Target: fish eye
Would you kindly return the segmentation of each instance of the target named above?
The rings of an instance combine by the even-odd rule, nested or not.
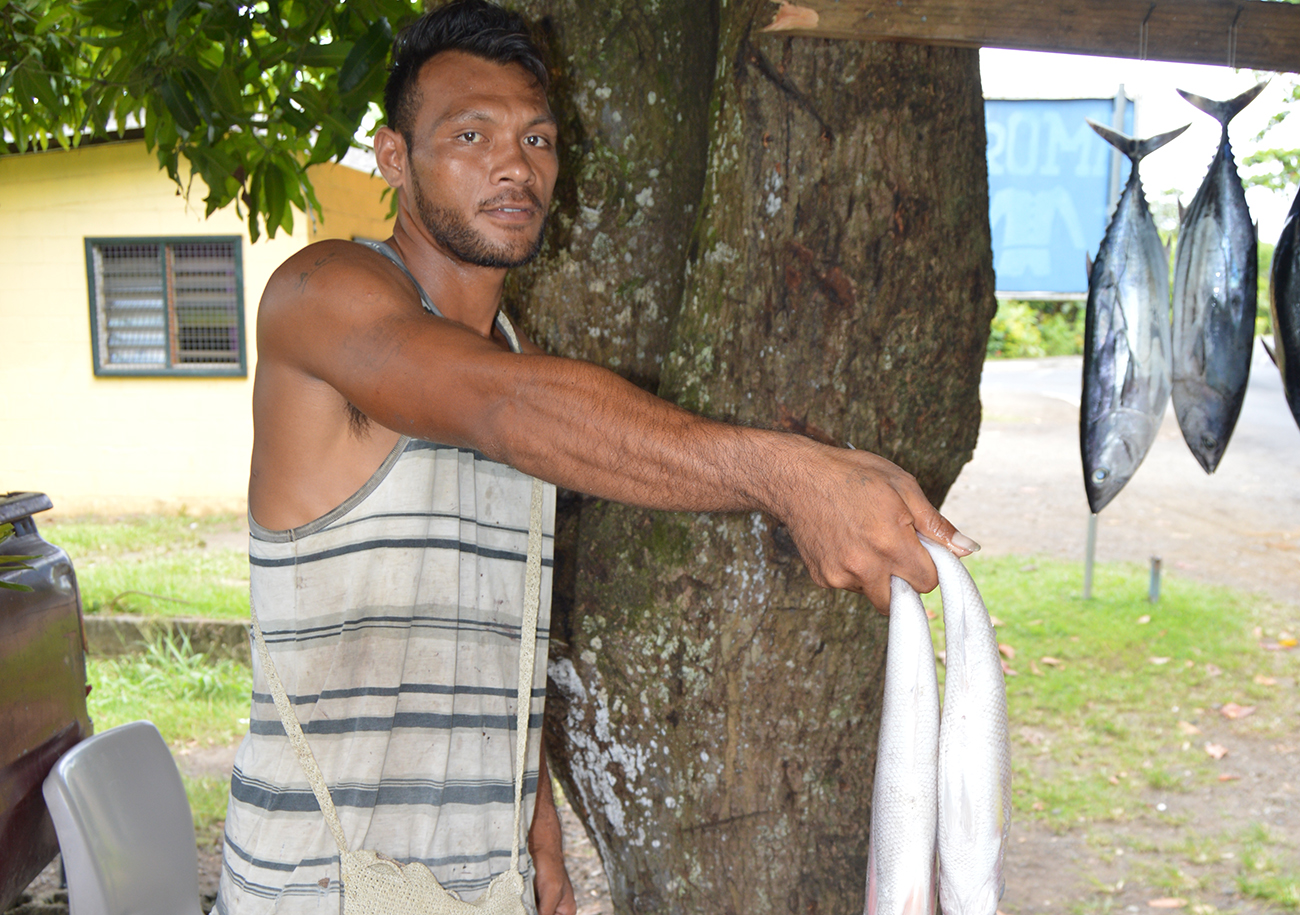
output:
[[[1094,482],[1099,483],[1105,481],[1109,474],[1107,469],[1103,468],[1098,468],[1092,474]]]

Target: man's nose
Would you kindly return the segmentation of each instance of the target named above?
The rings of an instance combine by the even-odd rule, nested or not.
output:
[[[521,142],[512,142],[502,145],[493,164],[493,181],[498,182],[507,181],[523,185],[530,184],[535,180],[536,173]]]

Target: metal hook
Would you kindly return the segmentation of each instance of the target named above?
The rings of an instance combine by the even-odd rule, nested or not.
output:
[[[1232,69],[1237,69],[1236,62],[1238,35],[1238,23],[1244,7],[1239,5],[1229,29],[1228,48],[1228,67]]]
[[[1147,59],[1149,40],[1149,21],[1157,5],[1154,1],[1150,6],[1145,16],[1140,25],[1139,32],[1139,60],[1145,61]]]

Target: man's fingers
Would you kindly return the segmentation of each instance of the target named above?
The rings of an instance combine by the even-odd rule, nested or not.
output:
[[[962,533],[921,495],[921,505],[913,505],[905,493],[904,499],[912,510],[916,532],[943,545],[960,558],[980,550],[980,545],[971,538]]]

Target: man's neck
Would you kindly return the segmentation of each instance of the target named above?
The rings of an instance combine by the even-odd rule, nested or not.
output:
[[[466,263],[447,252],[420,227],[411,225],[400,212],[389,243],[397,251],[408,269],[444,317],[461,324],[486,337],[490,337],[501,298],[507,272],[506,268],[489,268]]]

